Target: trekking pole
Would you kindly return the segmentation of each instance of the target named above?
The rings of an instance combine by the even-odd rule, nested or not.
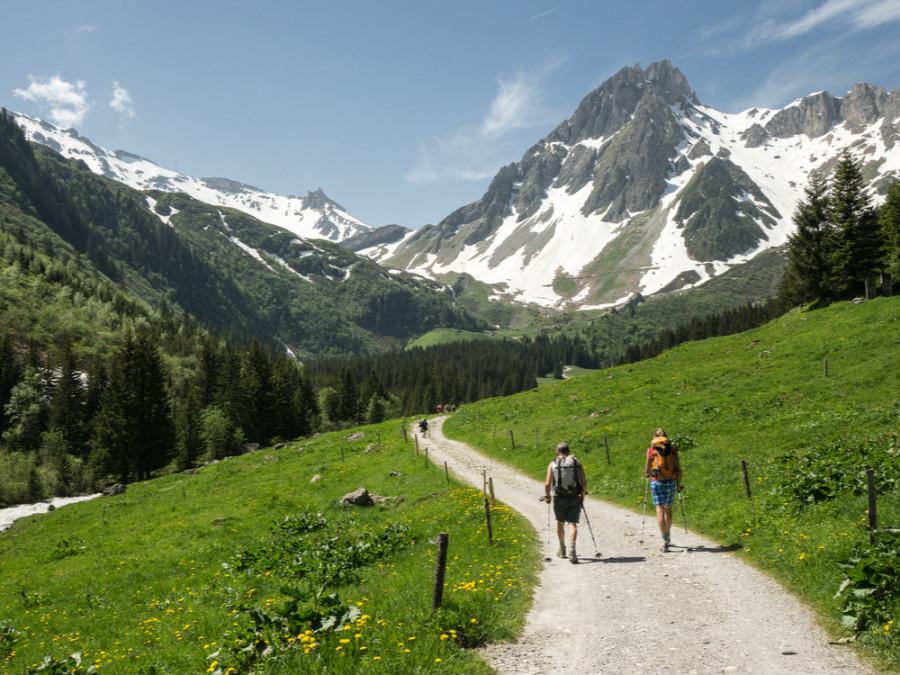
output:
[[[643,509],[642,525],[641,534],[641,538],[640,542],[643,543],[644,527],[646,516],[646,510],[649,488],[650,478],[647,476],[645,486],[645,491]]]
[[[683,518],[685,532],[687,535],[688,531],[687,528],[684,507],[684,502],[683,487],[681,492],[679,491],[680,502],[681,506],[681,510]]]
[[[547,536],[546,553],[545,562],[549,561],[551,560],[550,553],[550,522],[551,502],[550,498],[546,496],[539,497],[539,501],[547,501]]]
[[[595,552],[595,557],[600,558],[601,554],[597,547],[596,540],[595,542],[594,536],[584,503],[583,498],[582,500],[581,507],[584,514],[585,518],[592,540],[594,544]]]

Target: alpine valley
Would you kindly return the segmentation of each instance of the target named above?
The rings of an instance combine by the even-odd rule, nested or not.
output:
[[[860,165],[876,205],[900,170],[900,93],[861,82],[841,98],[820,91],[779,110],[754,108],[734,115],[702,105],[683,74],[667,60],[646,67],[625,67],[586,97],[570,117],[525,152],[521,160],[500,169],[481,199],[458,209],[439,222],[412,231],[395,225],[373,228],[355,218],[318,189],[302,197],[277,195],[224,178],[191,178],[124,151],[106,151],[78,134],[25,115],[13,115],[28,138],[142,194],[138,204],[160,222],[190,236],[211,262],[229,244],[244,257],[241,264],[295,283],[326,283],[331,294],[366,271],[384,287],[350,310],[350,333],[360,336],[347,352],[367,351],[385,334],[400,339],[433,327],[482,328],[486,325],[459,307],[465,290],[477,285],[484,298],[552,315],[557,310],[602,310],[705,285],[716,277],[738,276],[763,260],[770,271],[793,229],[792,215],[811,178],[817,172],[827,176],[841,154],[848,151]],[[279,340],[305,354],[317,351],[323,345],[305,342],[288,330],[290,308],[266,316]],[[424,322],[417,317],[412,297],[427,292],[442,297]],[[415,325],[384,327],[397,315],[416,316]],[[759,300],[773,289],[771,284],[745,300]],[[497,316],[468,308],[498,324]]]

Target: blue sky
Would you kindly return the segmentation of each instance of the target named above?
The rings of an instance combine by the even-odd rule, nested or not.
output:
[[[683,72],[702,103],[731,113],[755,106],[781,107],[800,97],[824,89],[839,97],[862,80],[889,90],[900,87],[900,0],[569,0],[262,0],[258,2],[215,0],[5,0],[0,28],[0,106],[74,128],[104,148],[128,150],[190,176],[225,176],[275,193],[301,195],[318,188],[373,228],[393,222],[415,229],[479,198],[500,166],[513,162],[572,113],[583,98],[621,68],[668,59]]]

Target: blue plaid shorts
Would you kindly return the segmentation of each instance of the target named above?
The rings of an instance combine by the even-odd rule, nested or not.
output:
[[[652,487],[651,487],[653,502],[655,506],[672,506],[677,489],[677,481],[673,479],[670,480],[651,480]]]

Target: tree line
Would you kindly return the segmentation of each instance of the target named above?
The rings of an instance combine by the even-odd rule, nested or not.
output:
[[[861,169],[847,152],[840,158],[831,181],[821,174],[813,176],[792,219],[796,228],[788,243],[788,258],[780,292],[785,299],[796,304],[823,304],[864,294],[866,277],[886,272],[896,276],[900,270],[900,183],[896,182],[889,188],[885,202],[880,209],[874,208]]]

